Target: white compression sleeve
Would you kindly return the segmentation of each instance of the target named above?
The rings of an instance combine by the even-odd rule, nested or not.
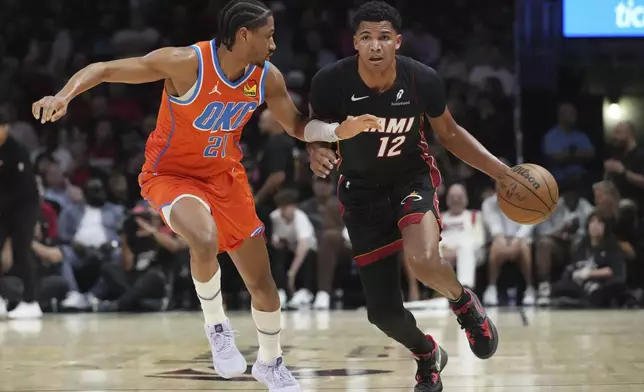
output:
[[[310,142],[320,141],[325,142],[335,142],[340,140],[337,136],[335,132],[336,129],[339,125],[339,123],[331,123],[331,124],[317,120],[312,120],[307,123],[304,129],[304,137],[305,141]]]

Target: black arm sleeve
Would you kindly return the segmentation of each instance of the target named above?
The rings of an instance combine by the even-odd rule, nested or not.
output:
[[[419,62],[415,62],[415,69],[416,86],[421,103],[425,106],[425,113],[431,118],[436,118],[441,116],[444,112],[446,108],[446,94],[444,82],[434,69]]]
[[[324,67],[318,71],[312,79],[309,100],[312,117],[323,121],[335,122],[339,122],[343,121],[341,107],[342,103],[341,98],[341,76],[337,64],[332,64]]]

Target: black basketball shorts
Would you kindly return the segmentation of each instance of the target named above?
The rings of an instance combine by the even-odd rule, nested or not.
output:
[[[411,224],[419,223],[427,212],[432,212],[440,222],[437,188],[440,184],[440,175],[437,170],[430,172],[425,170],[419,173],[402,175],[400,179],[388,185],[377,185],[373,183],[352,180],[341,176],[338,185],[338,196],[343,208],[343,221],[347,228],[351,242],[354,258],[359,267],[371,264],[402,249],[402,239],[401,232],[403,228]]]

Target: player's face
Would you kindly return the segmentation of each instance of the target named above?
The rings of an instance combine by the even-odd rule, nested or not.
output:
[[[270,16],[265,25],[254,30],[246,30],[246,34],[242,35],[248,44],[248,60],[250,64],[262,67],[265,61],[270,59],[270,57],[276,49],[276,45],[273,38],[274,32],[275,31],[274,18]]]
[[[367,67],[373,71],[386,69],[387,67],[391,66],[395,58],[396,50],[400,49],[401,41],[401,35],[396,32],[391,23],[387,21],[377,22],[365,22],[360,23],[356,31],[354,38],[354,47],[358,52],[360,58]]]

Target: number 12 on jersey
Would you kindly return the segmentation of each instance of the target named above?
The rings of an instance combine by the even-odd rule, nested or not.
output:
[[[399,136],[392,139],[391,137],[380,137],[380,145],[377,157],[390,157],[397,156],[401,154],[401,147],[405,140],[407,136]]]

